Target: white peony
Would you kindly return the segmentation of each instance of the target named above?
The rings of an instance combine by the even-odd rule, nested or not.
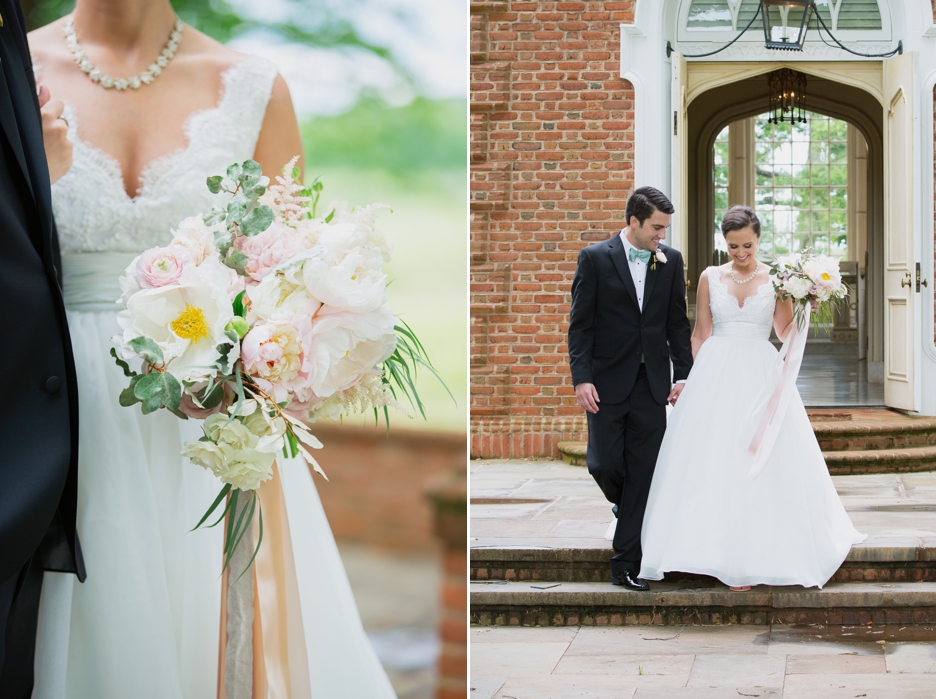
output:
[[[332,202],[334,213],[332,224],[333,228],[341,224],[352,224],[363,236],[366,245],[374,247],[379,250],[385,260],[389,260],[392,253],[391,245],[381,230],[377,228],[376,219],[378,212],[391,209],[385,204],[373,204],[348,210],[347,202]]]
[[[230,345],[229,362],[237,358],[240,345],[232,342],[225,332],[225,327],[234,314],[227,290],[230,279],[227,269],[219,261],[207,259],[200,267],[190,266],[184,269],[177,284],[138,291],[127,300],[127,308],[118,315],[118,322],[122,330],[114,339],[114,345],[126,347],[122,352],[127,360],[135,354],[125,346],[132,340],[141,336],[151,338],[162,350],[167,368],[181,381],[200,381],[217,374],[216,364],[220,359],[218,345]]]
[[[247,287],[248,319],[252,324],[258,320],[273,322],[287,321],[297,316],[312,317],[322,304],[310,294],[303,281],[301,267],[296,267],[267,274],[258,285]]]
[[[327,398],[356,384],[366,373],[386,360],[395,350],[396,338],[393,328],[395,322],[392,312],[384,307],[368,314],[353,314],[323,307],[313,325],[308,361],[311,365],[310,386],[315,395],[320,398]]]
[[[801,253],[793,253],[791,254],[778,256],[778,267],[783,268],[785,267],[797,269],[802,261],[802,257]]]
[[[828,256],[820,256],[806,261],[803,266],[803,270],[816,285],[823,287],[836,288],[841,285],[841,275],[839,269],[839,263],[835,259]]]
[[[215,233],[224,230],[220,224],[213,226],[206,225],[201,214],[184,219],[179,225],[177,230],[173,231],[174,236],[170,244],[182,246],[188,250],[197,265],[201,265],[206,258],[219,257],[219,253],[215,245]]]
[[[367,313],[382,307],[387,300],[386,277],[380,270],[382,259],[376,250],[371,252],[354,250],[337,260],[333,254],[327,253],[306,260],[303,266],[303,281],[312,296],[326,305],[357,313]]]
[[[240,419],[230,419],[228,415],[216,414],[206,419],[202,429],[209,441],[200,441],[186,444],[181,454],[197,464],[209,470],[223,482],[241,490],[256,490],[262,482],[269,480],[272,476],[275,452],[260,451],[256,448],[260,439],[258,435],[253,433]]]

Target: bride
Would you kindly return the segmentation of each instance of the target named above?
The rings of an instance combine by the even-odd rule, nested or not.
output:
[[[792,301],[776,301],[767,266],[756,260],[761,226],[752,208],[737,205],[727,212],[721,224],[731,261],[720,267],[709,267],[700,277],[697,296],[697,317],[692,340],[694,367],[671,415],[655,469],[642,528],[642,579],[661,580],[664,572],[679,571],[710,575],[740,591],[754,584],[824,586],[843,562],[852,546],[866,537],[855,530],[836,492],[799,395],[794,393],[771,455],[762,470],[753,478],[748,475],[752,462],[745,453],[753,435],[750,416],[753,401],[769,379],[777,352],[768,339],[773,326],[782,341],[793,327]]]
[[[218,492],[217,480],[179,455],[183,442],[198,440],[200,427],[163,412],[143,417],[138,409],[120,408],[116,398],[127,381],[108,354],[111,336],[117,332],[118,279],[129,262],[144,249],[169,242],[172,229],[183,219],[219,203],[205,186],[206,177],[223,173],[227,166],[253,157],[271,177],[301,150],[299,131],[286,85],[271,62],[236,53],[178,21],[168,0],[77,0],[74,13],[29,35],[39,80],[66,104],[63,115],[73,147],[74,166],[53,187],[53,207],[63,255],[63,290],[77,368],[80,399],[79,502],[78,526],[88,571],[87,582],[78,585],[70,574],[45,574],[37,643],[35,696],[39,699],[123,699],[127,697],[205,699],[219,695],[219,632],[221,621],[221,528],[190,530]],[[301,613],[284,620],[278,637],[263,639],[278,652],[255,653],[253,681],[267,681],[272,696],[394,697],[393,690],[366,638],[335,544],[309,473],[303,462],[280,463],[286,526],[280,541],[297,543],[293,553],[298,592],[279,579],[273,588],[298,600]]]

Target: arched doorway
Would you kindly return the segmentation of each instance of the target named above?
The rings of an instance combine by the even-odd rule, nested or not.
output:
[[[806,173],[806,187],[792,188],[793,171],[789,188],[774,190],[801,197],[824,195],[843,200],[834,216],[847,214],[849,243],[842,257],[853,286],[854,317],[844,313],[841,327],[811,339],[800,377],[800,390],[807,405],[827,407],[845,405],[883,405],[884,342],[882,293],[884,208],[883,163],[883,119],[880,101],[867,90],[813,74],[808,77],[806,99],[817,133],[832,126],[840,143],[818,142],[814,133],[811,152],[792,168],[797,174]],[[687,210],[695,213],[686,220],[690,306],[694,303],[695,282],[705,267],[716,262],[718,240],[713,234],[717,210],[725,205],[744,204],[762,212],[769,240],[775,232],[777,240],[810,245],[817,226],[791,227],[772,221],[765,201],[771,193],[764,168],[757,169],[755,152],[764,147],[764,120],[755,131],[755,122],[767,105],[767,73],[761,73],[696,92],[687,109],[686,196]],[[732,129],[731,154],[736,181],[730,201],[721,190],[713,174],[726,171],[715,163],[715,141]],[[848,154],[831,166],[821,148],[828,144]],[[832,171],[832,186],[809,186]],[[809,137],[812,122],[797,130],[799,138]],[[821,235],[814,237],[820,242],[829,240]],[[809,150],[809,143],[797,144]],[[700,68],[711,73],[711,67]]]

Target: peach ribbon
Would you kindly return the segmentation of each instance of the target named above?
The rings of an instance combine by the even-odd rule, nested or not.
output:
[[[275,464],[272,478],[261,485],[257,492],[263,516],[263,539],[254,563],[253,636],[253,699],[312,699],[307,650],[302,622],[298,583],[279,466]],[[225,662],[228,633],[227,602],[230,570],[222,578],[221,620],[219,639],[219,664],[218,699],[225,699]],[[259,534],[255,523],[253,536]]]
[[[752,415],[760,417],[747,453],[755,457],[748,474],[752,478],[758,475],[767,463],[777,438],[793,393],[805,350],[810,316],[810,306],[806,305],[800,315],[796,315],[791,329],[778,354],[771,372],[771,378],[755,400]]]

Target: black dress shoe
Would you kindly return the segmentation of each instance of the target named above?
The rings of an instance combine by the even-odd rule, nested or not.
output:
[[[649,591],[649,584],[645,581],[637,577],[637,574],[630,571],[625,571],[618,574],[612,574],[612,584],[619,585],[631,590],[638,591]]]

